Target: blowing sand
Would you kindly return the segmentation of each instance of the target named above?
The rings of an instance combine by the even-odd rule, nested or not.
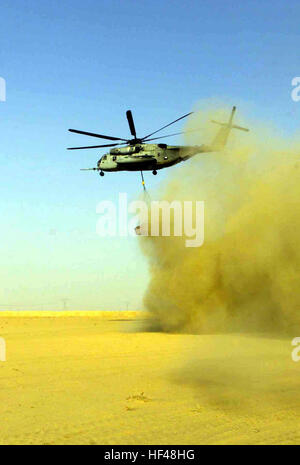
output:
[[[291,356],[291,338],[282,338],[235,334],[201,335],[167,334],[142,331],[142,321],[134,320],[124,312],[103,316],[73,317],[16,317],[0,316],[0,336],[5,338],[7,346],[7,362],[0,362],[0,444],[193,444],[259,444],[300,443],[299,417],[300,411],[300,363],[293,362]]]
[[[204,224],[204,244],[200,247],[185,247],[186,236],[165,237],[161,236],[139,237],[141,248],[149,265],[150,279],[144,298],[144,307],[159,320],[162,330],[167,331],[202,333],[260,331],[268,332],[273,331],[293,335],[300,327],[300,292],[300,243],[299,239],[300,221],[300,140],[287,137],[279,137],[275,130],[253,121],[250,134],[231,134],[228,146],[223,151],[195,157],[177,170],[170,171],[169,178],[154,195],[160,200],[172,202],[176,200],[181,206],[184,201],[205,201]],[[219,112],[204,110],[194,115],[194,128],[202,126],[202,118],[207,126],[202,133],[188,134],[187,143],[200,145],[202,136],[206,140],[211,140],[216,131],[209,122]],[[182,223],[180,216],[174,214],[172,218],[177,227]],[[220,110],[220,119],[226,122],[226,111]],[[193,129],[193,119],[187,128]]]

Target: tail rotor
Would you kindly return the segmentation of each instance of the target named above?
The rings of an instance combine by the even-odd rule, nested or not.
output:
[[[212,123],[220,125],[222,127],[216,136],[211,146],[213,150],[213,151],[217,151],[222,150],[225,146],[227,142],[228,137],[230,133],[231,129],[236,129],[248,132],[249,130],[250,129],[246,128],[232,124],[235,112],[236,112],[236,108],[235,105],[232,109],[230,117],[228,123],[223,123],[213,120],[211,120]]]

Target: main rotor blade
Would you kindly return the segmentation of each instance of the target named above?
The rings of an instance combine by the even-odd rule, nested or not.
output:
[[[185,132],[177,132],[179,133],[168,134],[170,135],[165,135],[158,137],[148,139],[144,140],[143,138],[143,142],[148,143],[150,141],[157,140],[159,139],[173,136],[182,134]]]
[[[123,144],[107,144],[103,145],[92,146],[80,147],[75,147],[67,148],[67,150],[71,150],[86,149],[102,148],[105,147],[112,147],[120,145],[125,145]]]
[[[130,129],[132,135],[136,140],[136,131],[133,119],[131,110],[128,110],[126,113],[127,118]]]
[[[77,130],[75,129],[69,129],[69,131],[75,133],[79,134],[86,135],[99,138],[110,140],[118,140],[127,141],[127,139],[125,139],[117,137],[103,135],[89,132]]]
[[[149,134],[142,138],[142,140],[144,140],[153,135],[169,126],[186,117],[192,114],[194,112],[189,112],[191,113],[186,114],[179,118],[166,125],[159,129]]]
[[[143,139],[143,142],[147,142],[146,143],[150,141],[157,140],[163,138],[179,135],[184,134],[195,132],[197,132],[201,130],[199,129],[194,129],[196,130],[181,131],[183,132],[174,133],[167,135],[165,135],[158,137],[147,139]]]

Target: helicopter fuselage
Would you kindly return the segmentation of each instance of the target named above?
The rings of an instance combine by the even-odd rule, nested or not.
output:
[[[232,124],[234,114],[237,108],[233,106],[228,123],[222,123],[212,120],[212,122],[222,126],[209,145],[193,146],[180,146],[168,145],[163,143],[153,144],[148,142],[165,137],[171,137],[182,133],[182,132],[151,138],[158,132],[192,114],[188,113],[157,130],[141,138],[137,137],[134,123],[131,111],[127,110],[126,114],[131,134],[134,138],[128,139],[73,129],[69,129],[70,132],[112,141],[109,144],[80,147],[70,147],[69,150],[90,149],[96,149],[106,147],[112,147],[109,152],[103,155],[98,162],[96,167],[82,169],[87,171],[94,170],[99,171],[101,176],[106,172],[129,171],[152,171],[154,175],[160,170],[174,165],[186,160],[197,154],[208,152],[214,152],[222,150],[225,146],[231,129],[237,129],[248,132],[248,129]]]
[[[103,155],[97,164],[97,169],[100,171],[112,172],[117,171],[124,171],[159,170],[176,164],[204,151],[205,147],[203,146],[173,146],[165,144],[147,144],[143,144],[129,145],[125,147],[118,147],[111,149],[109,153]]]

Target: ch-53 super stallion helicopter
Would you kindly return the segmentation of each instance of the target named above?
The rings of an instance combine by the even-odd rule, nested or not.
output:
[[[70,132],[118,142],[102,145],[69,148],[68,150],[73,150],[108,147],[116,147],[111,149],[109,153],[104,154],[97,163],[97,167],[84,169],[82,170],[95,170],[100,172],[100,176],[104,176],[104,172],[127,171],[141,171],[142,183],[145,190],[145,185],[143,175],[143,171],[151,171],[155,176],[158,170],[169,167],[186,160],[200,153],[219,151],[223,149],[232,128],[244,131],[249,131],[248,129],[232,124],[236,107],[233,107],[228,123],[222,123],[212,120],[212,122],[222,126],[210,145],[190,146],[175,146],[162,143],[153,144],[148,142],[193,131],[180,132],[153,138],[153,135],[188,116],[193,112],[188,113],[155,131],[148,134],[141,138],[137,137],[131,110],[127,110],[126,114],[131,134],[134,138],[128,139],[113,136],[109,136],[73,129],[69,129]]]

